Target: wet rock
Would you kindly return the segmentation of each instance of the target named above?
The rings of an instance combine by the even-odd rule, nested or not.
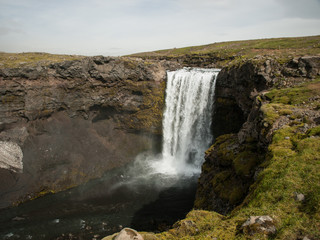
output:
[[[12,219],[14,221],[20,221],[25,220],[25,218],[17,216]]]
[[[243,224],[241,228],[245,234],[252,235],[257,234],[272,235],[276,233],[276,227],[275,227],[273,219],[269,216],[251,216],[251,217],[247,219],[247,221]]]
[[[57,224],[60,223],[60,219],[57,219],[53,220],[53,223]]]

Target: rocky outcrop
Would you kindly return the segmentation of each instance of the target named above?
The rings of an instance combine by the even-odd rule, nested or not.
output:
[[[23,120],[32,121],[37,119],[46,118],[56,111],[64,111],[71,117],[80,116],[84,118],[90,118],[89,113],[97,112],[95,120],[103,117],[104,112],[108,115],[119,112],[124,113],[136,113],[135,118],[131,119],[137,124],[130,124],[127,118],[118,118],[119,122],[121,128],[131,128],[137,130],[158,131],[159,125],[159,112],[156,107],[162,108],[163,104],[163,96],[165,72],[168,67],[165,63],[161,63],[145,62],[141,60],[123,59],[100,57],[94,57],[81,60],[69,61],[61,63],[52,64],[46,67],[42,66],[34,68],[0,69],[1,93],[1,103],[0,114],[2,128],[6,125]],[[145,119],[146,111],[152,108],[150,112],[154,126],[153,126]],[[158,102],[160,106],[156,106]]]
[[[250,186],[253,182],[253,176],[256,170],[256,166],[262,161],[263,152],[258,148],[254,142],[242,144],[240,143],[236,134],[226,134],[217,138],[215,143],[206,153],[205,159],[206,160],[202,167],[201,176],[198,183],[197,194],[194,206],[201,209],[213,210],[221,214],[226,214],[241,202],[246,195]]]
[[[251,216],[241,227],[241,229],[245,234],[253,236],[253,235],[260,234],[270,236],[275,234],[276,232],[276,228],[274,222],[274,220],[269,216]]]
[[[320,57],[303,57],[291,60],[281,65],[276,59],[266,59],[258,57],[249,61],[232,65],[221,70],[216,83],[215,108],[213,131],[217,141],[207,150],[198,185],[195,203],[195,208],[212,210],[225,214],[229,212],[242,202],[247,195],[250,187],[256,179],[263,167],[263,163],[268,159],[268,147],[276,131],[287,126],[304,125],[298,131],[305,134],[307,130],[319,124],[319,115],[317,105],[319,100],[318,83],[312,84],[300,89],[292,88],[299,83],[309,82],[319,75],[320,66],[319,62]],[[271,87],[285,88],[280,93],[277,89],[269,92]]]
[[[97,57],[52,64],[48,66],[8,69],[0,69],[0,165],[1,198],[0,207],[5,207],[17,202],[31,199],[49,192],[56,192],[79,184],[102,175],[106,170],[123,165],[133,160],[136,155],[145,149],[151,149],[160,138],[166,74],[166,70],[175,66],[164,61],[160,62],[144,61],[140,59]]]
[[[115,240],[141,240],[145,239],[135,230],[130,228],[124,228],[118,233],[116,233],[110,236],[103,238],[103,240],[110,240],[114,239]]]
[[[246,121],[252,122],[256,118],[253,105],[255,98],[259,93],[272,87],[290,87],[302,82],[309,81],[319,74],[320,64],[320,56],[310,56],[295,58],[284,63],[280,63],[280,59],[258,56],[249,60],[245,60],[230,64],[222,69],[219,74],[216,85],[215,104],[215,110],[213,122],[213,133],[216,137],[223,134],[232,133],[237,133]]]

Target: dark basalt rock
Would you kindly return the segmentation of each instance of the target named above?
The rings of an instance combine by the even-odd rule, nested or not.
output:
[[[2,173],[0,176],[1,194],[0,208],[22,201],[35,198],[46,193],[60,191],[101,176],[104,172],[115,167],[121,166],[133,160],[136,155],[144,150],[152,148],[160,140],[161,128],[162,110],[164,106],[164,94],[167,62],[144,61],[140,59],[116,58],[98,56],[94,57],[52,64],[47,66],[7,69],[0,69],[0,118],[1,124],[0,141],[12,142],[18,144],[23,152],[23,170],[19,172],[13,172],[9,169],[0,169]]]

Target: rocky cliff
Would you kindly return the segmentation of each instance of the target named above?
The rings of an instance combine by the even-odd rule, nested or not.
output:
[[[265,239],[270,236],[269,232],[259,231],[248,233],[240,227],[247,215],[271,215],[277,222],[272,223],[278,227],[277,239],[302,239],[305,234],[315,240],[319,235],[315,219],[319,218],[318,202],[314,199],[319,187],[318,174],[311,172],[319,170],[319,163],[320,87],[319,77],[320,63],[320,57],[316,56],[295,58],[283,64],[271,59],[253,59],[222,70],[217,80],[216,95],[216,105],[214,127],[216,141],[207,151],[198,185],[195,208],[211,210],[223,214],[229,214],[233,210],[228,224],[236,226],[236,231],[230,229],[225,231],[229,239],[251,235]],[[286,226],[286,221],[294,221],[298,214],[305,223],[301,225],[292,222],[290,227]],[[295,197],[302,192],[306,195],[308,200],[299,202]],[[227,223],[227,220],[221,222],[219,226]],[[221,232],[217,231],[216,235],[221,236]],[[310,215],[310,206],[314,210]]]
[[[212,130],[216,138],[214,144],[207,151],[198,185],[195,207],[202,210],[191,211],[184,220],[177,222],[171,230],[158,235],[148,234],[149,239],[242,239],[253,238],[266,239],[271,237],[278,239],[316,239],[320,237],[319,229],[320,213],[319,199],[320,193],[319,165],[320,107],[320,57],[316,55],[284,59],[267,56],[258,56],[244,59],[226,58],[231,63],[220,63],[223,67],[217,79],[214,116]],[[0,109],[0,153],[1,207],[48,193],[62,190],[100,176],[107,170],[128,163],[138,153],[145,149],[150,149],[159,139],[163,107],[166,70],[188,64],[188,57],[174,62],[128,58],[92,57],[43,66],[0,69],[1,104]],[[263,228],[254,224],[266,218],[273,231],[259,231]],[[215,62],[201,60],[197,62],[193,56],[191,65],[215,66]],[[254,227],[248,228],[252,220]]]
[[[94,57],[49,64],[45,66],[39,65],[30,67],[8,68],[0,69],[0,147],[0,177],[1,185],[0,190],[1,200],[0,207],[4,207],[51,192],[55,192],[71,187],[100,176],[107,170],[128,163],[141,151],[154,147],[156,142],[160,140],[162,112],[164,104],[164,94],[166,74],[166,70],[174,66],[164,61],[158,62],[124,58]]]
[[[320,74],[320,57],[304,57],[293,59],[282,65],[274,59],[258,57],[248,61],[238,63],[232,66],[222,69],[217,80],[215,100],[215,108],[213,129],[214,135],[217,139],[215,143],[206,153],[206,161],[203,166],[198,188],[196,207],[209,209],[225,214],[242,201],[246,195],[250,186],[260,170],[259,166],[263,161],[275,131],[293,123],[290,114],[298,114],[300,123],[307,115],[309,123],[304,131],[319,124],[319,115],[317,109],[312,109],[299,110],[284,106],[271,106],[267,104],[270,100],[268,93],[269,89],[273,87],[291,89],[295,85],[311,81]],[[274,119],[270,120],[271,111],[276,111],[278,120]],[[285,104],[292,104],[291,99]],[[317,99],[318,95],[314,96],[308,96]]]
[[[215,110],[213,128],[216,138],[214,143],[206,152],[205,160],[198,183],[195,207],[185,218],[173,225],[172,229],[159,234],[141,233],[145,239],[305,239],[319,239],[320,235],[319,229],[320,211],[319,199],[320,193],[320,85],[320,56],[309,56],[292,58],[282,62],[275,58],[258,56],[251,59],[231,63],[222,69],[216,82]]]

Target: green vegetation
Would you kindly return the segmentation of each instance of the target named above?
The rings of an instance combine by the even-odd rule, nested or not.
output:
[[[146,58],[166,58],[168,59],[189,56],[195,58],[201,58],[205,60],[207,58],[211,59],[218,64],[222,66],[227,64],[232,60],[238,61],[248,59],[258,55],[267,56],[272,56],[277,59],[279,63],[284,63],[293,57],[291,56],[314,55],[320,54],[320,36],[312,36],[308,37],[286,38],[263,39],[240,41],[223,42],[204,45],[181,48],[177,48],[157,51],[133,54],[132,56]]]
[[[38,66],[39,65],[44,66],[48,65],[52,63],[61,62],[69,60],[75,60],[84,58],[84,56],[74,55],[59,55],[44,53],[8,53],[0,52],[0,70],[1,68],[5,68],[30,67]]]
[[[320,188],[320,138],[311,138],[305,134],[299,134],[297,126],[290,127],[286,126],[275,133],[272,143],[269,147],[270,155],[269,164],[260,175],[259,179],[252,188],[253,189],[245,201],[246,203],[237,215],[272,215],[277,221],[277,227],[278,231],[276,239],[296,239],[305,235],[315,239],[320,237],[319,225],[320,215],[319,207],[320,201],[316,201],[320,196],[319,188]],[[294,199],[295,192],[302,193],[306,196],[306,202],[299,202]]]
[[[299,86],[291,88],[281,89],[274,89],[267,93],[265,96],[269,99],[274,103],[284,104],[297,105],[305,104],[309,102],[309,100],[313,102],[312,97],[319,95],[320,89],[320,79],[315,80],[312,84],[308,83],[305,83]]]

